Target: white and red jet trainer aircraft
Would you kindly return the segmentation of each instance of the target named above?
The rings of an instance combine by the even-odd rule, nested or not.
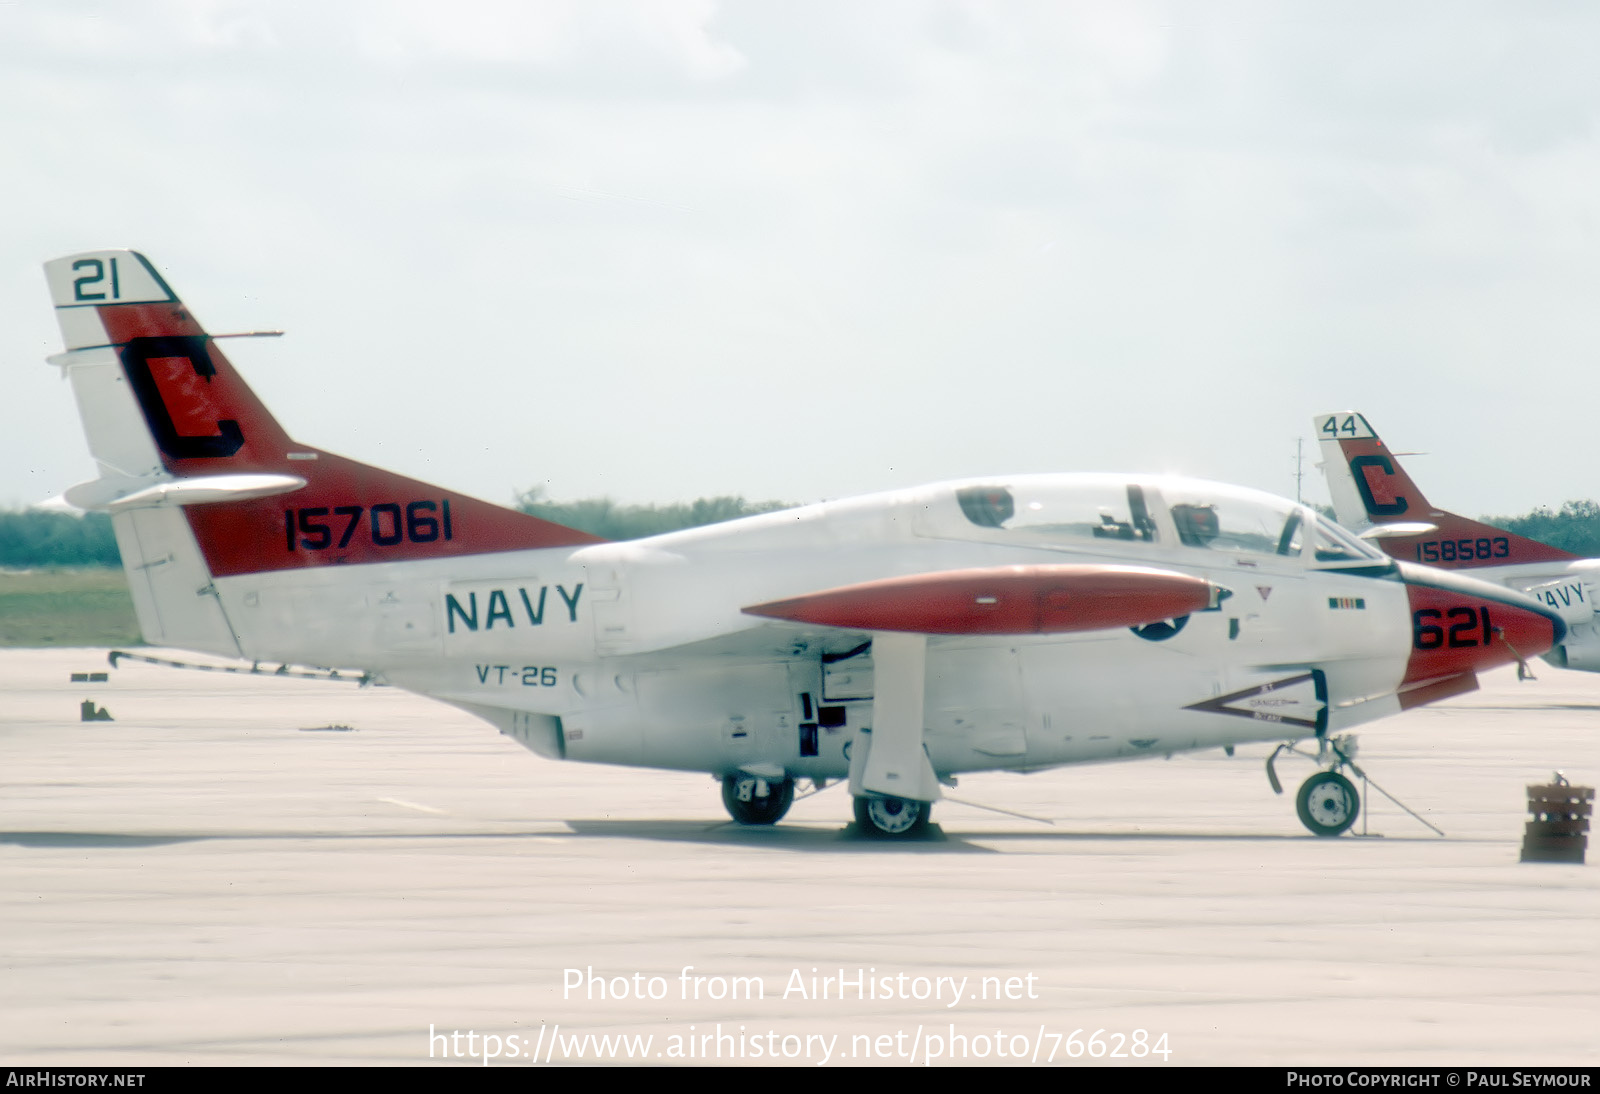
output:
[[[1471,570],[1473,575],[1525,592],[1561,615],[1568,628],[1567,637],[1542,656],[1552,665],[1584,671],[1600,671],[1600,624],[1596,607],[1600,586],[1600,559],[1584,557],[1435,507],[1430,503],[1362,415],[1354,412],[1316,414],[1314,423],[1323,457],[1322,465],[1339,522],[1375,541],[1392,557],[1457,571]]]
[[[1155,756],[1253,741],[1317,738],[1324,768],[1301,787],[1299,813],[1314,833],[1336,836],[1356,818],[1357,800],[1329,734],[1474,686],[1475,672],[1547,650],[1565,636],[1560,616],[1513,590],[1392,561],[1303,506],[1246,489],[1173,478],[1101,475],[994,476],[826,503],[618,544],[347,459],[290,439],[151,265],[131,250],[74,254],[45,265],[67,352],[51,359],[70,375],[99,476],[66,493],[76,506],[109,510],[146,640],[243,659],[353,668],[475,713],[541,756],[709,773],[723,780],[724,803],[738,822],[771,825],[790,807],[796,782],[847,779],[862,832],[909,836],[925,829],[931,805],[958,773]],[[1455,620],[1449,643],[1428,642],[1428,612]]]

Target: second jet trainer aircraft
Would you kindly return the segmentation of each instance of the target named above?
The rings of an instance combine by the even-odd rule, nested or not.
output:
[[[1425,496],[1363,416],[1356,412],[1321,413],[1313,419],[1323,456],[1322,466],[1339,521],[1376,543],[1395,557],[1481,577],[1530,594],[1560,615],[1569,627],[1567,637],[1542,656],[1553,665],[1585,671],[1600,671],[1600,620],[1596,611],[1596,595],[1600,590],[1600,559],[1584,557],[1435,507]]]
[[[913,836],[959,773],[1162,756],[1253,741],[1317,740],[1323,768],[1300,788],[1299,816],[1317,834],[1342,833],[1356,817],[1357,799],[1329,735],[1474,686],[1476,672],[1550,649],[1566,632],[1557,612],[1503,587],[1393,561],[1304,506],[1251,490],[1178,478],[1119,475],[997,475],[835,501],[619,544],[354,461],[290,438],[152,266],[137,252],[72,254],[45,267],[67,351],[52,359],[70,376],[99,476],[67,492],[76,505],[110,512],[146,641],[234,657],[348,668],[469,710],[543,757],[711,773],[736,821],[769,825],[786,814],[799,781],[847,780],[862,831]]]

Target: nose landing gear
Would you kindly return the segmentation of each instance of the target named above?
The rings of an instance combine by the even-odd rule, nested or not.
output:
[[[1360,796],[1351,780],[1342,773],[1346,768],[1367,786],[1378,792],[1441,837],[1444,833],[1370,779],[1367,773],[1354,763],[1358,743],[1353,735],[1346,735],[1334,738],[1318,738],[1318,752],[1314,756],[1296,749],[1294,742],[1281,743],[1266,760],[1266,772],[1274,793],[1283,794],[1283,788],[1275,770],[1275,760],[1285,751],[1310,759],[1322,768],[1302,783],[1296,798],[1297,815],[1307,829],[1319,837],[1336,837],[1348,831],[1362,815]],[[1364,823],[1362,835],[1367,834]]]
[[[1284,793],[1274,765],[1279,755],[1286,751],[1315,760],[1323,769],[1308,778],[1300,787],[1296,801],[1297,815],[1307,829],[1319,837],[1337,837],[1350,829],[1361,814],[1360,797],[1351,781],[1340,772],[1347,765],[1359,777],[1365,778],[1364,773],[1351,760],[1356,752],[1356,740],[1352,735],[1331,740],[1318,738],[1318,753],[1314,757],[1302,752],[1291,741],[1280,744],[1266,760],[1266,774],[1275,793]]]
[[[1297,796],[1297,813],[1302,823],[1316,836],[1335,837],[1345,832],[1355,823],[1360,811],[1359,795],[1351,781],[1337,771],[1322,771],[1313,775],[1303,783]]]

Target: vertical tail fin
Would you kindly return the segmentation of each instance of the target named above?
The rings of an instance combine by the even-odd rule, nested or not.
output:
[[[1452,569],[1572,560],[1578,555],[1433,507],[1363,416],[1353,412],[1317,414],[1313,422],[1323,457],[1322,465],[1339,523],[1367,531],[1391,557]],[[1430,525],[1427,531],[1413,530],[1411,525]]]
[[[66,492],[76,506],[111,510],[130,575],[181,574],[172,588],[148,588],[148,603],[135,594],[147,640],[236,653],[231,630],[215,619],[176,626],[164,617],[189,618],[197,587],[203,594],[212,577],[348,563],[387,562],[598,542],[593,536],[300,444],[289,437],[154,267],[136,251],[110,250],[73,255],[47,263],[45,270],[67,351],[50,359],[70,376],[99,476]]]

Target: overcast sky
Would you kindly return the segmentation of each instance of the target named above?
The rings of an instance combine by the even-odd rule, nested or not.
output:
[[[630,503],[729,493],[802,502],[974,474],[1060,470],[1174,471],[1292,494],[1296,438],[1306,439],[1308,499],[1325,500],[1309,420],[1319,410],[1359,409],[1402,452],[1433,501],[1475,516],[1600,495],[1593,419],[1600,407],[1600,8],[1585,4],[805,2],[438,0],[0,0],[0,368],[0,505],[34,504],[93,474],[68,390],[41,358],[61,348],[39,264],[72,251],[122,246],[143,250],[212,332],[284,327],[284,340],[228,343],[228,353],[297,439],[498,502],[533,486],[560,500],[605,494]]]

